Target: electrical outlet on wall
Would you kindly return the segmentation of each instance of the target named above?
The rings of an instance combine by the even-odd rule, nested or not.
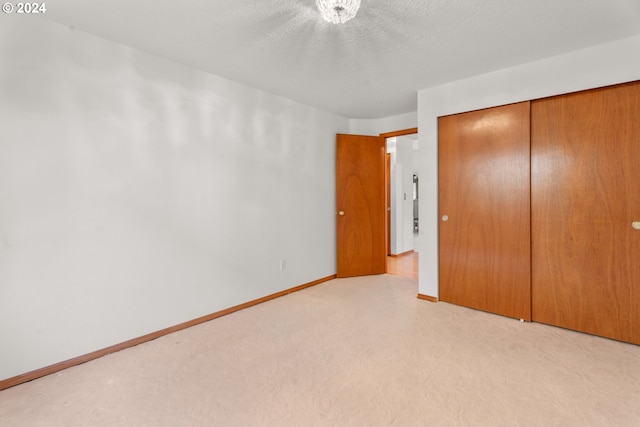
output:
[[[281,271],[286,270],[286,260],[282,259],[284,260],[280,260],[280,269]]]

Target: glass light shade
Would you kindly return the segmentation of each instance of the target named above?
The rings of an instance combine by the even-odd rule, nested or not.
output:
[[[347,22],[355,16],[360,6],[361,0],[316,0],[316,4],[323,18],[327,21],[335,24]]]

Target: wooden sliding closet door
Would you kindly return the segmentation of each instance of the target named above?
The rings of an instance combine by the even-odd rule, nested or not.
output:
[[[530,272],[530,102],[525,102],[444,117],[438,119],[439,145],[439,211],[440,217],[439,238],[440,300],[520,319],[531,320]]]
[[[640,82],[632,83],[534,101],[532,105],[532,300],[533,320],[611,338],[640,344],[640,231],[633,228],[633,221],[640,221]]]

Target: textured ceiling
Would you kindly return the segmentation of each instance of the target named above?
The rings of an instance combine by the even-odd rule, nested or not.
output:
[[[315,0],[55,0],[48,4],[45,18],[242,83],[350,118],[380,118],[417,110],[417,91],[431,86],[586,47],[640,34],[640,0],[362,0],[361,9],[353,20],[341,25],[325,23],[316,11]]]

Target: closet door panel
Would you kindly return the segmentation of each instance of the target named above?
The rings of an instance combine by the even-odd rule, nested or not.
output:
[[[640,216],[640,83],[632,83],[534,101],[532,105],[531,157],[532,165],[532,320],[620,340],[640,343],[640,230],[635,230],[632,225]]]
[[[530,320],[530,159],[529,126],[530,102],[515,104],[439,118],[439,211],[440,217],[439,238],[440,300],[511,317]]]

